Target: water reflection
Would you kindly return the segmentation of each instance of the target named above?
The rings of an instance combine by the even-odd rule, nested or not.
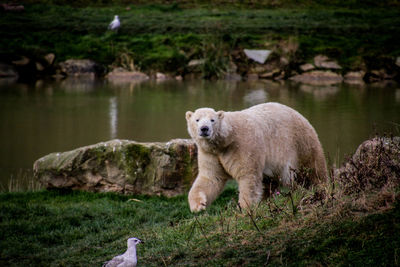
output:
[[[18,79],[18,77],[2,77],[0,80],[0,86],[11,86],[15,84]]]
[[[339,87],[334,85],[326,86],[325,85],[321,86],[305,85],[301,85],[300,88],[301,91],[312,94],[316,100],[320,101],[324,101],[336,95],[339,91]]]
[[[268,96],[267,92],[264,91],[264,89],[257,89],[259,90],[252,91],[245,95],[244,97],[244,101],[248,106],[252,106],[258,104],[264,103],[267,102]]]
[[[117,117],[118,113],[117,106],[117,97],[112,97],[109,99],[110,105],[109,111],[110,123],[110,139],[114,139],[117,138],[117,124],[118,120]]]
[[[342,85],[323,87],[268,81],[234,82],[193,80],[189,81],[166,80],[161,83],[150,81],[139,83],[113,83],[101,80],[72,78],[57,82],[40,81],[35,84],[0,84],[0,143],[0,183],[7,183],[9,177],[14,176],[22,169],[30,169],[35,159],[52,152],[66,151],[79,147],[116,138],[140,141],[167,141],[174,138],[188,138],[184,115],[186,111],[206,106],[219,110],[239,110],[255,104],[271,101],[283,103],[297,110],[305,116],[316,129],[326,152],[334,160],[339,161],[343,159],[344,155],[353,152],[362,141],[372,136],[376,131],[393,133],[399,136],[400,114],[400,87],[392,84],[388,85],[354,86]]]
[[[68,77],[67,79],[61,80],[59,84],[59,88],[62,88],[65,92],[76,93],[88,93],[94,91],[98,86],[101,81],[97,80],[95,77],[91,76],[85,76],[81,77]]]

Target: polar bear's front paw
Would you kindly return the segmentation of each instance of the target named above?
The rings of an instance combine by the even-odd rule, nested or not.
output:
[[[189,196],[189,203],[191,212],[199,212],[206,209],[207,205],[207,200],[206,196],[204,192],[199,192],[197,196]]]

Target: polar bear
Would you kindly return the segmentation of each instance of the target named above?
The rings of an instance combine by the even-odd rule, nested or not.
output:
[[[198,212],[203,210],[213,202],[222,191],[227,180],[234,178],[237,182],[239,189],[239,206],[246,209],[258,203],[262,198],[264,192],[263,185],[263,176],[279,179],[280,184],[290,185],[294,178],[294,170],[305,168],[312,171],[308,178],[310,183],[314,184],[327,179],[327,169],[323,150],[316,132],[309,122],[299,113],[290,107],[277,103],[266,103],[257,105],[241,111],[232,112],[216,111],[211,108],[199,108],[195,112],[187,111],[186,118],[189,133],[196,143],[198,148],[198,164],[199,172],[189,192],[188,200],[191,212]]]

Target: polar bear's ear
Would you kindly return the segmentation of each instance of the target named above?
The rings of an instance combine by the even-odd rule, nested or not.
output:
[[[224,116],[224,111],[218,111],[217,114],[219,119],[222,119]]]
[[[189,120],[193,114],[193,112],[189,111],[187,111],[186,114],[186,120]]]

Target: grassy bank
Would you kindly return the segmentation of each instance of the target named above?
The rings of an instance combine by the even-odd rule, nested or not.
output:
[[[251,3],[241,8],[224,5],[217,5],[211,10],[201,1],[192,7],[183,4],[163,5],[157,3],[145,5],[126,4],[89,6],[80,7],[79,2],[75,6],[63,5],[25,4],[25,12],[3,12],[0,17],[0,35],[2,39],[0,46],[0,60],[7,61],[14,60],[18,54],[38,59],[50,52],[55,53],[58,62],[71,58],[89,58],[105,65],[123,65],[127,58],[133,61],[136,68],[145,71],[161,71],[182,74],[188,71],[187,64],[190,60],[206,58],[213,64],[228,62],[233,51],[248,48],[282,49],[279,45],[290,38],[298,47],[294,56],[300,60],[308,61],[316,54],[323,53],[338,60],[346,69],[359,68],[361,63],[374,64],[377,57],[394,57],[400,55],[400,31],[400,11],[393,1],[384,5],[360,5],[365,8],[354,9],[349,5],[339,7],[334,1],[328,7],[312,1],[302,6],[294,5],[297,1],[280,8],[268,8],[267,4],[261,9],[251,9]],[[120,15],[122,26],[118,33],[108,32],[107,27],[115,14]],[[361,3],[354,1],[354,5]],[[41,1],[28,1],[37,3]]]
[[[165,198],[79,192],[45,191],[30,193],[0,193],[0,265],[5,266],[98,266],[126,249],[126,238],[134,236],[142,238],[145,242],[138,247],[139,266],[204,266],[205,261],[210,266],[257,266],[270,265],[307,266],[311,265],[392,266],[399,264],[400,249],[400,203],[394,192],[384,197],[375,195],[364,195],[363,199],[339,197],[336,193],[326,198],[319,197],[318,193],[299,188],[291,192],[283,190],[279,196],[272,197],[250,213],[243,213],[237,207],[237,188],[231,184],[216,202],[204,213],[194,216],[189,211],[186,197]]]

